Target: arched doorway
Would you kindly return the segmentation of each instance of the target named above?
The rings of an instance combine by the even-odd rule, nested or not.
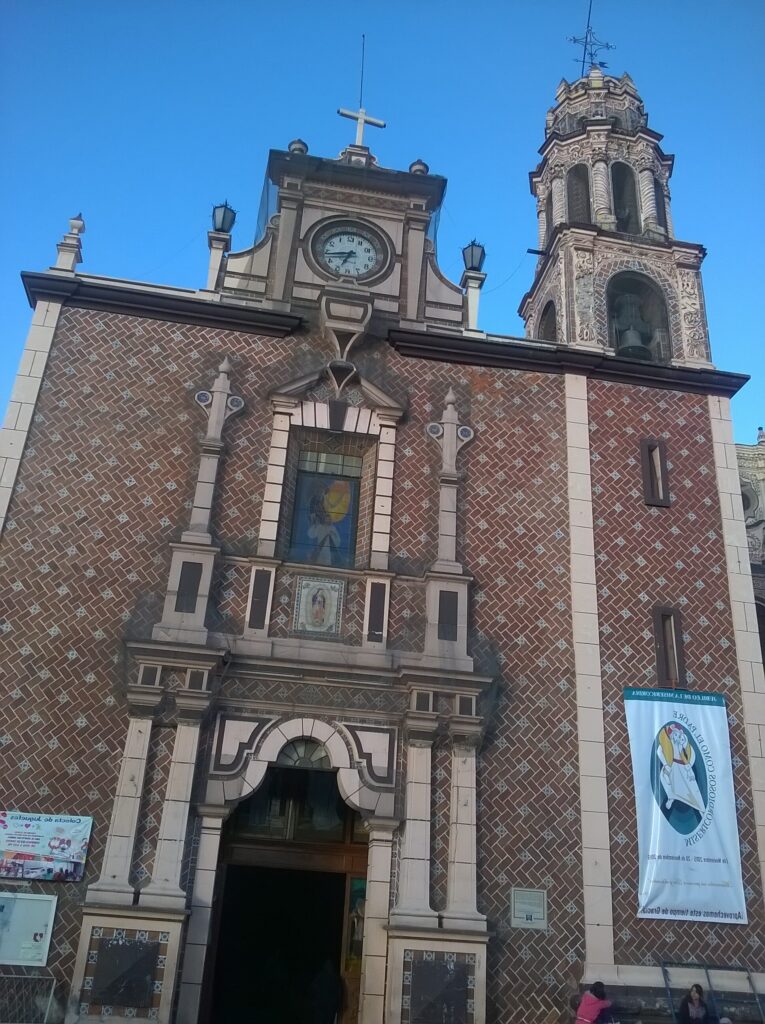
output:
[[[323,743],[300,737],[287,743],[267,770],[261,786],[238,805],[224,826],[221,842],[203,1020],[217,1024],[253,1019],[260,1024],[293,1021],[297,1024],[331,1024],[337,1010],[338,1024],[356,1024],[358,1014],[367,866],[367,837],[360,815],[343,800],[337,785],[337,773]]]

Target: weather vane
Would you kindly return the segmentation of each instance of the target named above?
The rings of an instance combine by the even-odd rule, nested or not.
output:
[[[591,19],[593,0],[589,0],[587,24],[585,34],[581,37],[567,37],[570,42],[583,47],[581,63],[581,77],[585,76],[585,66],[604,68],[609,67],[606,62],[598,60],[598,54],[602,51],[615,49],[614,45],[599,39],[595,35],[591,25]]]

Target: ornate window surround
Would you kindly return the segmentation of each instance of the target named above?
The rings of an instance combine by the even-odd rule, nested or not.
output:
[[[346,405],[341,429],[343,433],[377,437],[377,447],[369,570],[388,571],[396,436],[396,425],[404,412],[382,392],[363,379],[358,383],[373,407]],[[291,428],[296,427],[331,430],[330,402],[306,400],[289,393],[293,390],[305,391],[313,379],[309,378],[295,383],[272,396],[273,423],[258,541],[257,553],[259,558],[272,559],[276,556],[279,524],[281,520],[287,455]]]

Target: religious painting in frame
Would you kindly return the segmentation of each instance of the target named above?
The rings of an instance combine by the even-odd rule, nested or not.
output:
[[[315,473],[300,471],[297,479],[289,557],[295,561],[331,567],[352,567],[354,563],[359,496],[359,479],[323,472]],[[317,453],[306,453],[306,457]]]
[[[315,636],[336,637],[340,634],[345,587],[345,581],[302,576],[296,578],[296,594],[293,627],[294,631]]]

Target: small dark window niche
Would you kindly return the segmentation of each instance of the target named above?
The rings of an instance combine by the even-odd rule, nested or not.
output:
[[[201,581],[203,567],[201,563],[185,561],[182,563],[175,605],[175,613],[195,613]]]
[[[438,621],[438,640],[443,640],[455,642],[458,638],[458,594],[453,591],[439,591]]]
[[[671,503],[669,492],[668,470],[666,450],[666,444],[663,438],[645,438],[640,441],[642,475],[645,504],[662,507],[669,507]]]
[[[653,610],[653,624],[657,670],[657,679],[659,687],[674,688],[686,688],[686,679],[683,640],[682,618],[679,609],[669,606],[655,606]]]

